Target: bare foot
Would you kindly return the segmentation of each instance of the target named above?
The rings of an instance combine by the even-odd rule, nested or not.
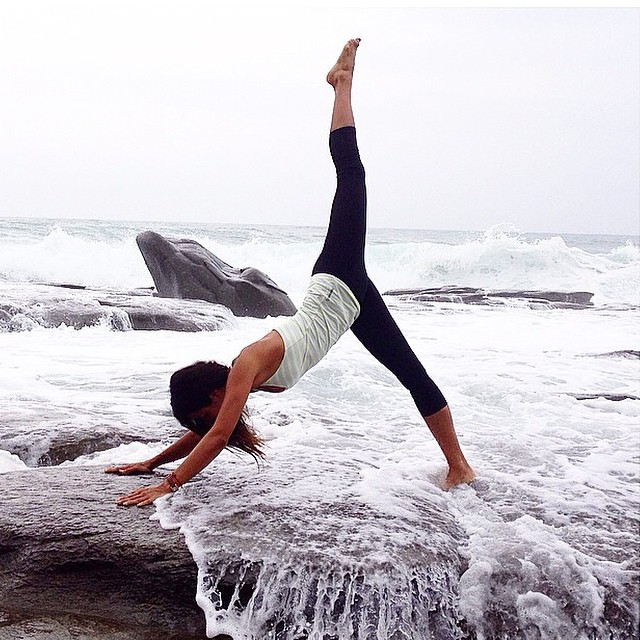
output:
[[[468,466],[457,468],[451,468],[448,473],[443,484],[443,489],[446,491],[460,484],[469,484],[476,478],[475,473],[471,467],[467,465]]]
[[[357,48],[360,42],[360,38],[350,40],[344,47],[336,63],[327,75],[327,82],[335,88],[339,83],[352,80],[355,62],[355,57]]]

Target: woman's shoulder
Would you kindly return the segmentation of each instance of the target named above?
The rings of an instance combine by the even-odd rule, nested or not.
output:
[[[232,370],[237,369],[254,376],[252,388],[256,388],[267,379],[269,374],[278,367],[284,356],[284,343],[280,335],[277,331],[273,330],[271,332],[260,339],[244,347],[233,362]]]

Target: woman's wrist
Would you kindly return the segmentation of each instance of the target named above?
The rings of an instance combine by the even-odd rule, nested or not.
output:
[[[155,470],[154,469],[162,464],[162,462],[158,457],[154,457],[144,462],[143,464],[151,470]]]
[[[178,479],[175,473],[176,472],[172,472],[166,477],[164,481],[172,492],[176,492],[182,485],[182,484]]]

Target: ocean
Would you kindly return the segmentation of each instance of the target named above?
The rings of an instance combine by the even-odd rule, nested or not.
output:
[[[164,528],[180,528],[200,571],[196,597],[206,616],[209,637],[226,632],[236,640],[293,639],[425,640],[431,638],[624,639],[638,636],[640,414],[640,250],[638,237],[522,234],[506,225],[481,232],[373,229],[368,232],[367,269],[381,291],[406,288],[471,287],[480,289],[593,293],[592,305],[572,309],[519,297],[491,298],[483,304],[385,297],[395,318],[450,404],[463,450],[479,476],[473,485],[440,490],[447,465],[405,390],[348,334],[293,389],[281,395],[252,394],[249,407],[253,424],[267,441],[267,462],[261,466],[227,452],[175,495],[159,500],[149,514]],[[148,459],[181,433],[169,408],[168,381],[172,371],[203,358],[229,363],[242,348],[277,325],[278,319],[235,318],[227,312],[220,329],[194,332],[136,330],[110,308],[88,303],[84,322],[78,325],[56,324],[55,318],[81,287],[112,298],[154,286],[134,238],[147,228],[170,237],[193,238],[232,266],[254,266],[265,272],[299,305],[324,236],[323,228],[82,220],[0,219],[0,473],[46,464],[101,465]],[[52,458],[51,442],[79,440],[96,432],[104,444],[73,459]],[[106,448],[109,432],[130,435],[128,443]],[[231,595],[219,587],[231,575],[237,586]]]

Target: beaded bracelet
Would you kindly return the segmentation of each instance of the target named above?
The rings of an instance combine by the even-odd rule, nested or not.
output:
[[[171,491],[171,492],[175,492],[181,487],[181,483],[178,480],[174,472],[171,472],[165,479]]]

